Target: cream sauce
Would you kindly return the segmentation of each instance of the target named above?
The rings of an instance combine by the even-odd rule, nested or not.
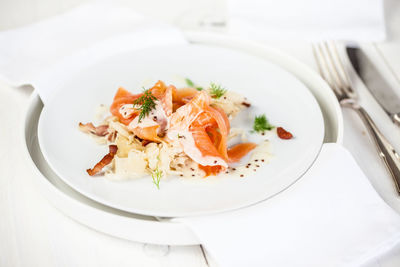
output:
[[[126,104],[122,106],[121,106],[119,110],[119,112],[125,120],[131,117],[133,113],[137,110],[135,106],[132,104]]]
[[[242,165],[235,167],[229,167],[226,173],[232,174],[236,176],[242,177],[246,177],[258,171],[259,168],[263,165],[269,162],[269,161],[272,156],[270,150],[270,143],[267,139],[260,144],[251,152],[251,156],[249,161],[244,165]]]
[[[155,108],[150,111],[150,113],[139,122],[139,116],[138,116],[133,120],[132,120],[128,126],[128,129],[132,130],[138,127],[143,128],[155,126],[159,125],[160,126],[157,130],[157,135],[161,135],[168,129],[169,123],[168,117],[167,117],[160,101],[156,100],[158,101],[155,101],[156,105]]]

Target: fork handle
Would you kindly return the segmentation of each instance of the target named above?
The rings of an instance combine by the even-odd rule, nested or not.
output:
[[[365,109],[359,106],[353,106],[352,108],[358,113],[368,130],[375,144],[380,156],[384,162],[392,177],[396,187],[398,193],[400,196],[400,155],[395,151],[393,147],[380,131],[369,115],[365,110]]]

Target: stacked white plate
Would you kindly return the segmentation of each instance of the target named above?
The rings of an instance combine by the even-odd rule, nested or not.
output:
[[[214,53],[215,62],[209,63],[228,65],[231,59],[239,55],[238,62],[250,62],[244,66],[232,66],[231,77],[226,67],[221,69],[221,73],[211,75],[209,70],[205,72],[210,80],[221,78],[231,88],[238,84],[243,88],[245,84],[240,79],[247,79],[246,85],[257,87],[257,80],[249,80],[254,74],[259,80],[266,79],[261,86],[268,84],[268,72],[264,78],[262,70],[276,72],[275,77],[270,77],[269,85],[274,86],[274,80],[284,80],[287,87],[280,90],[284,97],[275,90],[271,98],[281,99],[281,103],[274,105],[283,107],[280,111],[264,109],[264,103],[269,102],[256,95],[246,94],[261,111],[267,111],[268,116],[274,117],[301,137],[290,146],[277,144],[276,157],[282,152],[290,162],[296,163],[283,169],[282,160],[273,161],[258,177],[273,174],[281,179],[249,180],[245,182],[241,179],[222,179],[211,186],[199,186],[198,182],[181,184],[177,179],[162,184],[161,190],[156,190],[149,180],[142,179],[133,186],[97,180],[92,182],[91,178],[84,176],[85,159],[93,157],[99,150],[83,151],[73,159],[69,151],[70,143],[65,140],[75,135],[67,130],[65,138],[59,132],[57,144],[51,137],[55,132],[49,127],[58,123],[50,111],[56,107],[63,109],[64,102],[72,101],[73,97],[67,93],[57,95],[64,101],[55,100],[44,108],[39,96],[35,93],[31,97],[29,106],[26,112],[25,131],[26,154],[31,160],[36,174],[34,178],[41,192],[60,210],[77,221],[101,232],[129,240],[158,244],[179,245],[191,245],[200,243],[192,232],[185,225],[172,221],[173,217],[206,214],[240,208],[262,201],[266,201],[292,184],[304,174],[318,155],[322,142],[341,142],[343,129],[341,111],[334,95],[326,83],[314,72],[306,66],[292,58],[266,46],[242,40],[233,39],[220,35],[187,33],[187,37],[191,44],[186,48],[160,48],[152,50],[152,54],[168,55],[174,61],[173,53],[180,53],[180,58],[192,57],[201,63],[199,54],[205,51],[209,57]],[[164,79],[163,71],[169,66],[160,64],[160,73],[157,68],[144,70]],[[93,78],[102,69],[101,64],[94,69],[85,70],[85,77]],[[103,67],[122,62],[126,54],[103,62]],[[194,69],[183,74],[191,75],[198,80],[207,79]],[[108,100],[116,88],[111,88],[110,92],[100,97],[103,102]],[[245,67],[254,61],[253,70],[249,69],[248,73],[244,73]],[[61,164],[71,164],[75,166],[83,164],[80,168],[66,168]],[[220,201],[219,193],[222,189],[224,198],[236,201]],[[90,120],[87,110],[81,120]],[[140,78],[144,76],[138,70],[134,73]],[[307,116],[300,124],[298,116]],[[86,99],[94,92],[88,89]],[[136,82],[128,79],[124,83],[131,84]],[[193,200],[187,201],[190,196],[185,192],[190,192]],[[207,200],[201,201],[203,195],[207,195]],[[80,139],[71,140],[79,145]],[[237,71],[242,73],[242,77],[238,77]],[[288,114],[292,108],[295,114]],[[261,88],[253,89],[261,93]],[[181,200],[186,205],[178,205]],[[302,151],[301,157],[296,151]],[[187,63],[180,61],[178,65]],[[240,190],[247,193],[239,194]],[[185,72],[184,65],[181,71]]]

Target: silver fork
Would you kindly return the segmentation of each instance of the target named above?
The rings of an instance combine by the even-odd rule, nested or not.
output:
[[[388,170],[395,184],[398,194],[400,194],[400,156],[389,142],[379,130],[364,108],[359,105],[354,91],[351,85],[350,80],[347,74],[335,44],[325,42],[313,45],[313,52],[321,75],[328,83],[334,92],[341,106],[344,107],[353,109],[360,117],[364,123],[369,133],[375,144],[379,154]]]

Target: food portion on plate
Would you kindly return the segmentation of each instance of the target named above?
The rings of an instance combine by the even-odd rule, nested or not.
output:
[[[251,105],[245,97],[225,89],[212,82],[208,88],[196,86],[191,80],[186,79],[187,87],[178,89],[173,85],[167,85],[160,80],[152,87],[138,94],[132,94],[123,88],[119,88],[109,109],[111,115],[105,117],[102,123],[96,127],[91,123],[79,124],[80,129],[96,138],[98,142],[109,145],[109,152],[91,169],[86,170],[91,177],[103,172],[107,178],[119,180],[151,175],[155,184],[159,187],[160,180],[168,175],[176,175],[182,177],[205,177],[222,173],[234,173],[242,177],[250,171],[255,171],[264,163],[268,161],[268,140],[264,140],[260,143],[246,142],[245,131],[239,128],[231,128],[231,120],[240,112],[245,112]],[[274,128],[268,122],[264,114],[254,119],[253,132],[263,133]],[[290,139],[293,135],[278,126],[277,131],[279,137],[283,139]],[[240,166],[231,167],[251,152],[252,155],[247,163]],[[228,141],[238,136],[242,137],[240,142],[228,148]]]

